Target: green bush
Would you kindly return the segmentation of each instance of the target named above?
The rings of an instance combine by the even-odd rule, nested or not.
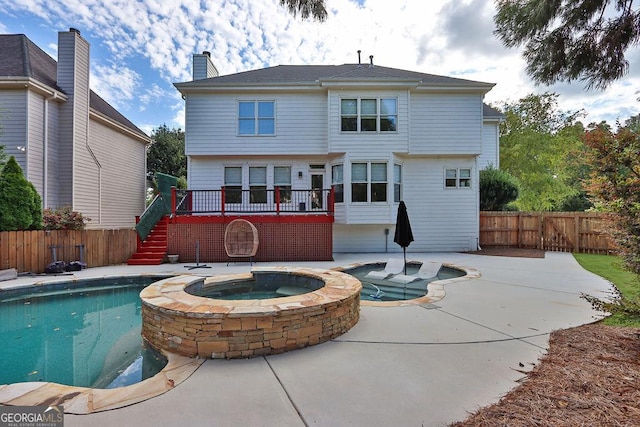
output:
[[[90,218],[85,217],[80,213],[73,210],[68,206],[56,209],[44,209],[43,216],[44,226],[45,230],[82,230],[85,228],[86,222],[90,221]]]
[[[504,171],[494,168],[490,165],[487,169],[480,171],[480,211],[500,211],[508,209],[508,204],[514,201],[518,198],[519,190],[518,183],[515,177]]]
[[[26,180],[21,169],[14,156],[12,156],[4,166],[0,175],[0,231],[9,231],[39,229],[42,227],[41,207],[41,199],[33,184]]]

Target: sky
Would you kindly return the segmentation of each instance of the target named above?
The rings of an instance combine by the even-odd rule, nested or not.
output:
[[[537,87],[526,74],[520,48],[506,49],[494,34],[494,1],[487,0],[326,0],[328,15],[326,22],[321,23],[292,16],[275,0],[0,0],[0,34],[24,34],[52,57],[57,59],[57,34],[72,27],[78,29],[91,46],[91,88],[140,128],[149,134],[161,125],[184,129],[184,102],[172,83],[191,80],[192,55],[207,50],[221,75],[279,65],[335,65],[357,62],[357,51],[361,49],[363,62],[373,55],[374,64],[390,67],[497,84],[485,97],[485,102],[495,106],[515,101],[529,94],[559,93],[559,108],[566,112],[584,111],[583,123],[605,120],[611,124],[640,113],[640,47],[627,51],[630,73],[604,91],[586,90],[583,82]]]

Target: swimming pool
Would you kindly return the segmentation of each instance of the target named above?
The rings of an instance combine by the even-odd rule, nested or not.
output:
[[[443,285],[457,279],[475,277],[479,274],[475,270],[449,264],[443,264],[435,277],[427,279],[418,279],[405,284],[397,283],[386,279],[366,277],[369,272],[385,270],[385,262],[375,263],[357,264],[339,268],[343,272],[352,275],[362,282],[362,289],[360,297],[362,302],[379,303],[401,301],[419,301],[429,294],[431,288],[440,288],[430,295],[439,294]],[[422,263],[412,261],[407,263],[406,270],[406,275],[416,275]]]
[[[0,358],[2,365],[0,372],[0,385],[22,382],[51,382],[78,387],[109,388],[126,386],[151,377],[163,369],[167,362],[166,358],[159,353],[144,346],[141,336],[141,301],[138,294],[144,287],[167,276],[134,276],[76,280],[1,291],[0,298]]]

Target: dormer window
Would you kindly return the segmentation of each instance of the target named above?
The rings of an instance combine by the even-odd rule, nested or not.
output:
[[[340,110],[341,118],[341,132],[396,132],[398,116],[397,109],[397,98],[356,98],[346,99],[341,99],[341,106]]]

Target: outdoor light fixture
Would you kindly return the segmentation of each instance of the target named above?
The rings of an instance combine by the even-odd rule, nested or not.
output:
[[[303,173],[302,171],[298,171],[298,178],[302,178],[303,177]]]

